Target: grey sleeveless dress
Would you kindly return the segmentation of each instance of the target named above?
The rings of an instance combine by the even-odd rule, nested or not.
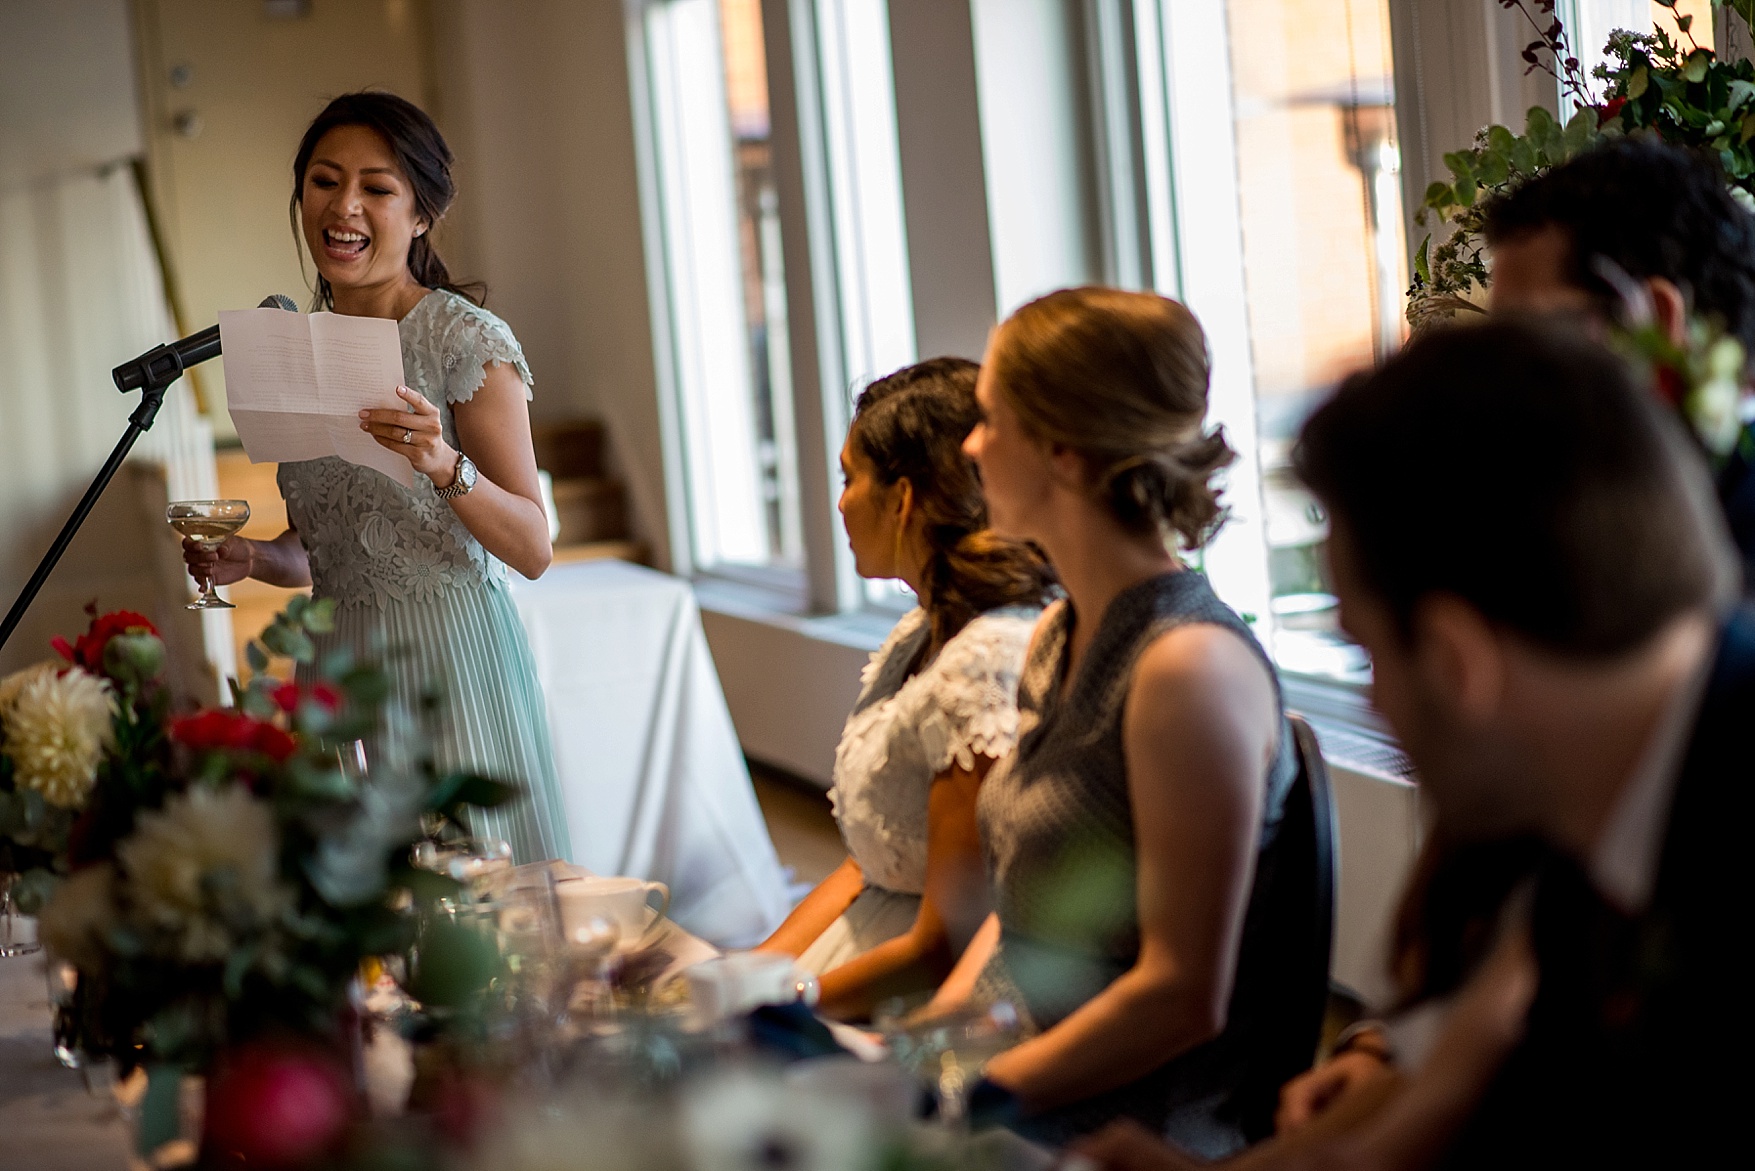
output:
[[[542,698],[526,636],[508,591],[506,566],[482,548],[424,475],[408,490],[377,471],[329,457],[280,465],[277,478],[289,517],[308,553],[316,598],[337,600],[337,631],[321,640],[320,652],[337,645],[389,651],[393,703],[412,713],[430,690],[441,695],[431,748],[439,770],[467,769],[520,785],[526,795],[512,804],[474,813],[476,834],[509,841],[519,862],[569,856],[568,838]],[[438,406],[446,441],[457,447],[452,405],[469,400],[482,385],[489,363],[511,364],[529,388],[533,381],[519,344],[504,321],[453,292],[430,292],[398,323],[406,383]]]
[[[1061,690],[1074,614],[1065,600],[1047,610],[1019,687],[1020,732],[1017,752],[995,767],[980,790],[978,813],[989,878],[1002,928],[1002,943],[977,984],[979,999],[1014,1001],[1031,1032],[1050,1029],[1132,967],[1139,951],[1135,839],[1122,730],[1123,712],[1135,664],[1145,647],[1167,631],[1188,624],[1211,624],[1235,631],[1273,668],[1243,621],[1214,595],[1203,574],[1186,570],[1141,582],[1116,597],[1104,614],[1071,688]],[[1220,1157],[1244,1146],[1238,1091],[1250,1056],[1251,982],[1241,966],[1224,1033],[1128,1085],[1026,1120],[1016,1128],[1032,1138],[1057,1145],[1127,1115],[1204,1157]],[[1259,850],[1271,845],[1296,769],[1294,742],[1282,716],[1278,752],[1268,772]],[[1244,927],[1243,962],[1247,964],[1252,933],[1259,933],[1256,890]]]

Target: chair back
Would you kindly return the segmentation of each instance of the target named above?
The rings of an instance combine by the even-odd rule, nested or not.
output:
[[[1257,886],[1259,928],[1247,959],[1255,987],[1250,1068],[1242,1092],[1243,1128],[1252,1142],[1270,1136],[1281,1085],[1310,1067],[1317,1050],[1328,1003],[1330,962],[1335,908],[1336,864],[1335,816],[1330,780],[1315,733],[1303,717],[1287,715],[1297,754],[1297,771],[1287,796],[1278,835],[1260,860],[1266,882]]]

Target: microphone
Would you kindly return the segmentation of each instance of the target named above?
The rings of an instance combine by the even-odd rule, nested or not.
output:
[[[188,368],[216,357],[221,353],[220,330],[218,324],[167,345],[161,345],[113,369],[112,376],[119,391],[126,393],[151,385],[166,387],[176,380]],[[297,312],[296,302],[284,294],[273,294],[263,300],[258,307]]]

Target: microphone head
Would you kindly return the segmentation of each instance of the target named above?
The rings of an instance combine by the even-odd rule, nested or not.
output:
[[[283,294],[272,294],[262,300],[258,306],[262,308],[275,308],[291,312],[298,312],[297,306],[293,299]]]

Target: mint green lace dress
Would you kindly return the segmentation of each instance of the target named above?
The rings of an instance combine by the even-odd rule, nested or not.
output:
[[[519,862],[570,856],[566,825],[541,694],[526,636],[507,588],[507,567],[481,547],[424,475],[408,490],[374,470],[331,457],[281,464],[277,477],[289,518],[308,554],[316,598],[337,601],[337,628],[324,644],[388,649],[394,701],[416,712],[423,694],[435,689],[442,694],[431,747],[440,770],[467,769],[514,782],[524,790],[525,799],[474,814],[477,835],[508,840]],[[533,380],[519,344],[503,320],[456,294],[434,290],[399,322],[405,381],[439,407],[445,440],[457,447],[452,405],[472,399],[492,362],[513,365],[529,390]]]

